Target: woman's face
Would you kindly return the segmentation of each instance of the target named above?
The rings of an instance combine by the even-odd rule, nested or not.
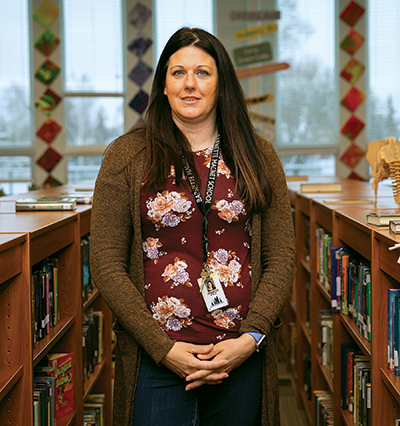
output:
[[[216,107],[218,96],[218,71],[214,58],[200,48],[192,46],[188,46],[180,49],[170,56],[166,75],[164,93],[168,98],[172,113],[172,117],[176,123],[182,122],[182,124],[201,123],[211,121],[215,124],[216,116]]]

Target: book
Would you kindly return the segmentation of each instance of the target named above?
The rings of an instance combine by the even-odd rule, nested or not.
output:
[[[372,225],[379,226],[384,226],[388,227],[389,225],[389,221],[392,220],[400,220],[400,212],[396,212],[392,211],[393,212],[381,212],[379,213],[375,212],[371,212],[367,213],[366,217],[367,223]]]
[[[301,183],[300,186],[300,192],[303,193],[336,193],[342,192],[342,183],[338,182],[332,182],[330,183]]]
[[[47,409],[48,415],[48,425],[51,426],[55,425],[55,418],[56,420],[55,413],[55,378],[47,376],[37,376],[35,371],[34,384],[34,388],[39,389],[39,385],[43,385],[47,389],[48,399]]]
[[[389,220],[389,231],[394,234],[397,235],[399,235],[400,233],[400,220]]]
[[[339,198],[337,199],[325,199],[322,201],[326,204],[331,205],[351,205],[370,204],[375,204],[375,201],[371,199],[356,199],[358,198],[344,199]]]
[[[78,190],[74,192],[62,192],[61,195],[68,198],[76,198],[77,205],[78,204],[92,204],[93,195],[93,191],[78,191]]]
[[[394,311],[392,315],[393,315],[393,359],[394,357],[393,364],[393,371],[395,375],[399,376],[400,374],[399,356],[400,346],[399,335],[400,331],[399,326],[400,304],[400,294],[395,294],[393,300],[393,307]]]
[[[395,301],[395,295],[400,293],[400,289],[388,288],[388,334],[387,332],[388,340],[388,348],[387,346],[388,354],[388,359],[387,361],[389,370],[394,373],[394,323]]]
[[[76,209],[76,198],[71,198],[60,196],[42,196],[37,198],[32,197],[20,198],[16,200],[15,206],[17,211],[36,211],[41,210],[72,211]]]
[[[52,367],[52,373],[56,380],[55,383],[55,398],[56,402],[55,407],[55,415],[56,419],[61,417],[74,411],[74,358],[73,353],[52,353],[47,355],[49,365]]]

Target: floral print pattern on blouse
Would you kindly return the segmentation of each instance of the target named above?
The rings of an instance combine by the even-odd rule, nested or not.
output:
[[[164,282],[172,281],[171,288],[175,286],[181,285],[185,285],[189,287],[192,287],[190,280],[189,274],[185,271],[188,265],[184,260],[180,260],[177,256],[174,260],[174,264],[169,264],[166,266],[162,275]]]
[[[241,276],[242,265],[238,261],[238,259],[235,252],[224,250],[226,249],[220,249],[215,252],[211,251],[209,258],[208,264],[211,272],[217,274],[221,282],[225,287],[230,286],[236,285],[241,288],[242,284],[238,281]]]
[[[190,189],[182,184],[178,187],[175,180],[175,170],[172,165],[167,184],[162,192],[149,191],[142,195],[141,201],[145,290],[146,303],[155,320],[172,339],[200,344],[211,343],[238,336],[241,321],[246,318],[250,297],[250,266],[251,238],[249,234],[250,218],[243,203],[237,196],[235,190],[236,184],[220,153],[215,190],[211,209],[207,217],[208,223],[208,252],[207,263],[211,272],[218,276],[229,303],[227,307],[209,313],[199,290],[198,279],[203,266],[202,243],[202,226],[203,216],[199,210]],[[204,150],[194,152],[194,162],[201,179],[201,193],[204,194],[210,165],[212,146]]]
[[[217,326],[222,327],[227,329],[235,327],[235,320],[242,319],[240,316],[240,311],[242,307],[240,305],[235,308],[229,308],[224,310],[218,309],[209,314],[209,317],[213,318],[213,321]]]
[[[167,330],[180,331],[183,327],[187,327],[192,324],[191,310],[185,304],[183,300],[172,297],[165,296],[158,299],[157,303],[153,303],[150,308],[153,314],[153,318],[158,322],[163,329]]]
[[[181,222],[183,222],[190,218],[194,210],[191,206],[192,204],[184,195],[184,193],[179,193],[175,191],[170,192],[166,190],[161,193],[157,193],[156,199],[148,198],[147,203],[148,211],[147,215],[148,219],[152,221],[158,231],[162,227],[176,227]]]

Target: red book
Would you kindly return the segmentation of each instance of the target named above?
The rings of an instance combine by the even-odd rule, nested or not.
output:
[[[56,419],[61,417],[74,411],[74,372],[73,353],[54,353],[48,355],[48,360],[49,364],[52,368],[55,379],[55,415]]]

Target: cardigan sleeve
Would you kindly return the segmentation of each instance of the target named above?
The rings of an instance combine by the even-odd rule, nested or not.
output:
[[[97,287],[119,323],[123,328],[158,364],[172,347],[174,343],[160,327],[152,317],[144,298],[144,283],[143,268],[137,267],[137,272],[131,264],[132,259],[140,258],[141,252],[140,217],[134,222],[131,203],[134,197],[140,197],[141,175],[139,185],[133,185],[132,174],[137,167],[134,162],[137,158],[133,156],[133,150],[132,137],[124,136],[116,141],[108,148],[95,184],[91,219],[90,258],[91,275]],[[135,189],[138,193],[133,196]]]
[[[289,293],[294,278],[295,264],[295,247],[294,230],[289,197],[285,175],[279,157],[270,143],[262,139],[262,145],[266,160],[268,173],[272,189],[272,200],[270,206],[261,213],[254,215],[252,229],[252,298],[247,316],[241,325],[240,332],[253,331],[268,335],[276,320]]]

